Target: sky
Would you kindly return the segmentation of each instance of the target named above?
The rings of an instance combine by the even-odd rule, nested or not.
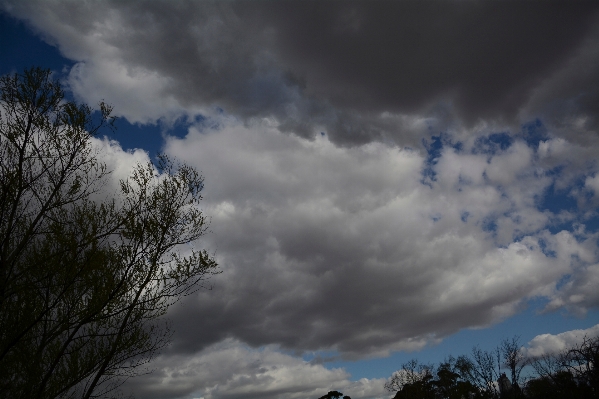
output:
[[[152,364],[152,373],[129,380],[121,389],[144,399],[311,399],[336,389],[355,399],[389,398],[383,383],[409,358],[438,363],[449,355],[468,354],[474,344],[488,350],[517,334],[526,352],[537,355],[564,348],[586,334],[599,334],[599,2],[385,1],[58,1],[0,0],[0,74],[14,73],[35,65],[52,69],[74,99],[93,105],[102,100],[113,105],[118,127],[94,139],[115,176],[125,176],[135,162],[147,162],[162,152],[198,168],[205,179],[203,210],[210,220],[210,232],[195,244],[215,255],[223,273],[211,279],[212,290],[201,290],[172,308],[167,316],[175,332],[171,344]]]

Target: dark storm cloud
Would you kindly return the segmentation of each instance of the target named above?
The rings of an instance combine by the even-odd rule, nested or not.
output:
[[[324,125],[336,141],[358,143],[393,135],[394,126],[381,126],[380,113],[435,113],[434,106],[440,101],[448,102],[460,118],[472,123],[480,119],[502,119],[511,122],[535,88],[572,57],[596,19],[597,3],[585,2],[325,2],[249,2],[204,4],[130,3],[122,12],[130,35],[114,37],[112,44],[134,50],[123,54],[127,63],[141,65],[173,79],[173,94],[190,102],[217,104],[230,112],[247,116],[277,116],[284,129],[305,135],[314,135],[314,124]],[[587,109],[597,95],[592,85],[594,76],[578,105]]]
[[[236,3],[241,15],[260,20],[265,27],[272,23],[277,34],[276,50],[283,65],[291,70],[305,82],[306,92],[319,98],[324,97],[337,106],[367,111],[416,111],[440,95],[453,96],[463,116],[472,119],[514,114],[531,89],[569,57],[586,34],[595,17],[596,3],[567,2],[384,2],[305,2],[263,3],[263,8],[245,3]]]
[[[572,139],[585,141],[585,137],[580,137],[580,131],[592,131],[596,133],[599,129],[599,67],[599,25],[595,25],[580,46],[561,68],[556,71],[546,80],[534,89],[530,98],[523,110],[523,116],[539,116]]]
[[[382,118],[382,114],[416,114],[428,116],[458,118],[470,124],[482,119],[513,123],[539,86],[558,85],[552,91],[571,107],[570,113],[594,116],[597,112],[597,57],[591,54],[587,73],[574,76],[578,83],[573,87],[560,80],[559,74],[587,41],[596,36],[598,2],[501,2],[497,1],[425,2],[408,1],[334,2],[319,1],[245,2],[140,2],[64,3],[45,7],[64,25],[70,25],[83,35],[94,35],[95,40],[111,46],[113,57],[132,71],[143,69],[168,79],[162,94],[172,96],[184,106],[215,106],[242,117],[276,117],[281,129],[310,137],[324,128],[337,143],[356,144],[373,140],[414,141],[405,125]],[[559,99],[536,93],[533,110],[544,109]],[[84,61],[96,57],[90,50],[72,54]],[[32,11],[17,5],[15,13],[27,17]],[[70,46],[62,40],[65,49]]]

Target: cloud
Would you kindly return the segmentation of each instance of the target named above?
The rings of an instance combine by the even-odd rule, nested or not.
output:
[[[111,186],[108,190],[115,190],[119,188],[119,181],[128,179],[132,171],[139,164],[145,165],[151,162],[150,158],[147,152],[141,149],[137,149],[130,151],[124,151],[117,141],[110,140],[105,137],[91,137],[91,146],[94,150],[99,161],[107,165],[110,171],[109,179]]]
[[[162,94],[168,83],[168,79],[150,71],[139,68],[133,70],[109,60],[93,60],[88,63],[84,62],[76,64],[70,71],[68,79],[68,86],[75,94],[78,100],[91,103],[99,98],[109,98],[113,107],[115,116],[124,117],[131,123],[153,123],[159,120],[167,122],[172,122],[183,115],[199,113],[199,111],[187,110],[172,96]],[[94,65],[97,61],[101,65]]]
[[[580,315],[585,315],[588,309],[597,307],[599,304],[599,295],[596,288],[599,283],[599,264],[596,263],[579,267],[575,274],[566,278],[562,288],[552,296],[551,300],[547,306],[547,310],[549,311],[561,308],[565,308],[574,313]]]
[[[567,134],[570,139],[583,143],[596,136],[598,126],[599,98],[598,93],[591,88],[599,82],[599,70],[596,66],[599,62],[599,26],[595,21],[589,35],[581,43],[577,50],[563,61],[563,64],[541,82],[532,92],[526,104],[520,111],[523,117],[537,117],[542,116],[545,120],[561,130],[562,134]]]
[[[394,350],[415,350],[466,327],[486,326],[515,314],[524,299],[539,296],[559,298],[566,288],[556,289],[556,283],[566,274],[584,279],[582,272],[597,273],[595,234],[547,230],[559,215],[539,208],[538,199],[560,176],[569,174],[567,165],[561,175],[551,171],[557,159],[539,158],[537,148],[516,137],[510,146],[494,153],[473,151],[480,141],[476,138],[456,149],[449,141],[439,152],[434,165],[428,165],[427,153],[375,143],[350,148],[338,147],[324,135],[311,140],[279,132],[277,123],[267,120],[247,126],[232,119],[221,121],[218,129],[201,126],[191,129],[185,138],[169,138],[165,151],[202,169],[206,177],[205,212],[211,216],[211,234],[205,244],[215,249],[219,262],[225,266],[212,291],[201,293],[172,315],[178,334],[172,351],[194,351],[231,336],[255,347],[275,343],[294,351],[334,349],[347,358],[383,356]],[[433,168],[435,179],[423,184],[423,169]],[[582,286],[571,289],[578,293]]]
[[[152,363],[153,373],[129,380],[122,389],[124,393],[131,391],[141,398],[186,398],[201,397],[205,399],[252,399],[297,399],[322,396],[330,390],[339,390],[353,398],[362,399],[389,398],[389,394],[384,389],[385,379],[361,379],[357,381],[350,381],[348,373],[342,369],[328,369],[321,365],[315,365],[294,356],[282,353],[274,347],[266,347],[258,350],[250,348],[236,340],[228,339],[209,347],[194,355],[161,356]]]
[[[425,115],[435,122],[434,129],[444,129],[460,119],[472,127],[480,120],[503,121],[514,126],[543,110],[546,120],[559,126],[567,117],[595,132],[597,85],[597,4],[593,2],[559,3],[501,3],[480,1],[423,3],[415,2],[266,2],[203,2],[183,1],[101,2],[20,2],[5,0],[3,9],[27,21],[68,57],[78,62],[69,79],[76,94],[90,103],[100,91],[131,121],[146,121],[162,117],[157,110],[164,106],[169,114],[213,113],[218,108],[242,118],[276,118],[282,130],[311,138],[324,128],[335,143],[349,145],[385,140],[414,145],[414,132],[401,121],[407,116]],[[144,99],[131,102],[132,89]]]
[[[574,330],[552,335],[554,334],[543,334],[535,336],[528,344],[526,351],[526,355],[534,357],[539,357],[545,355],[550,355],[559,353],[581,343],[584,338],[591,338],[599,335],[599,324],[584,330]]]

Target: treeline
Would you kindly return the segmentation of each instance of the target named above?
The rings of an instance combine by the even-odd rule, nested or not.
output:
[[[393,374],[385,386],[388,391],[396,393],[393,399],[553,399],[582,399],[599,398],[599,337],[585,337],[582,342],[558,353],[535,357],[527,356],[519,342],[518,336],[510,339],[503,340],[495,350],[487,351],[474,347],[470,355],[449,358],[437,365],[423,364],[414,359],[403,364],[399,370]]]

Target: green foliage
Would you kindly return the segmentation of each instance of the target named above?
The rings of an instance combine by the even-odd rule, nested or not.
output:
[[[170,331],[161,317],[174,302],[201,287],[204,280],[216,271],[216,262],[204,251],[189,250],[182,245],[197,240],[206,232],[207,221],[198,207],[204,180],[192,167],[177,164],[162,156],[157,165],[138,165],[111,198],[99,200],[110,173],[92,146],[91,139],[101,128],[112,125],[111,108],[101,102],[99,115],[87,106],[65,101],[62,89],[47,70],[33,69],[0,79],[0,396],[15,398],[89,398],[107,395],[125,378],[136,374],[169,341]]]

